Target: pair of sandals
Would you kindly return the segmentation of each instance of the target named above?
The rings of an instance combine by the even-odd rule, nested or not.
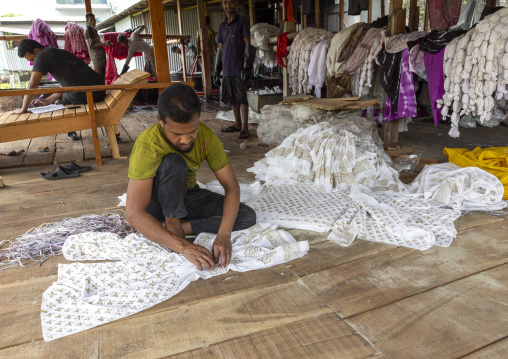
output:
[[[232,132],[240,132],[237,138],[244,139],[248,138],[250,134],[249,131],[245,131],[241,129],[234,126],[231,126],[221,129],[221,132],[227,133]]]
[[[41,173],[42,177],[49,180],[54,180],[64,178],[73,178],[79,176],[81,172],[91,171],[91,166],[80,166],[73,162],[71,162],[65,166],[59,166],[51,171],[45,173]]]

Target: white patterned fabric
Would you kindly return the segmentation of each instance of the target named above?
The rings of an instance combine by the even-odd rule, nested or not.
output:
[[[463,210],[480,210],[484,211],[495,210],[499,210],[507,207],[508,202],[503,200],[504,189],[503,185],[498,178],[482,169],[475,167],[466,167],[464,168],[449,162],[425,167],[423,170],[408,187],[410,192],[452,208]]]
[[[41,310],[41,318],[44,341],[49,341],[101,325],[142,311],[170,298],[180,292],[191,282],[200,278],[207,279],[233,270],[240,272],[264,268],[287,262],[304,255],[308,252],[308,241],[297,242],[290,234],[267,223],[262,223],[245,230],[232,232],[232,258],[228,267],[200,271],[182,256],[150,241],[138,234],[131,234],[124,238],[112,233],[86,233],[69,237],[63,248],[65,258],[71,260],[108,260],[110,262],[59,264],[57,281],[44,292]],[[216,235],[203,233],[198,235],[194,242],[210,250]]]
[[[315,89],[315,93],[316,97],[321,98],[321,90],[325,82],[327,73],[326,65],[326,61],[327,53],[331,43],[332,38],[322,41],[315,46],[312,52],[311,57],[308,68],[308,87],[306,92],[311,92],[313,85]]]
[[[347,213],[336,221],[328,238],[336,243],[347,246],[356,238],[422,250],[428,249],[434,245],[448,247],[457,233],[453,222],[462,215],[460,211],[435,207],[431,202],[421,199],[416,199],[406,193],[396,196],[377,195],[365,188],[355,185],[351,191],[350,196],[357,206],[349,206]]]
[[[317,44],[325,40],[334,37],[333,33],[323,29],[309,27],[304,29],[297,34],[293,41],[290,52],[287,58],[287,65],[289,85],[292,90],[293,95],[303,93],[307,90],[309,79],[308,70],[312,52]]]
[[[327,238],[343,246],[348,246],[357,238],[423,250],[430,248],[434,245],[449,246],[456,234],[453,221],[460,216],[460,211],[436,207],[424,199],[415,199],[412,195],[404,194],[395,197],[378,195],[361,186],[353,186],[350,193],[339,191],[326,192],[319,188],[301,184],[297,185],[282,185],[269,187],[254,201],[248,204],[256,211],[258,220],[271,222],[280,226],[322,232],[331,232]]]
[[[270,222],[282,227],[309,230],[317,232],[329,232],[338,218],[342,216],[347,210],[350,205],[354,205],[354,203],[349,197],[347,192],[341,191],[334,191],[327,193],[321,188],[311,186],[303,184],[296,184],[292,185],[282,185],[266,187],[262,194],[253,201],[247,203],[255,211],[257,216],[257,220],[261,222]]]
[[[329,191],[333,189],[348,189],[352,185],[356,183],[369,187],[376,191],[391,192],[406,192],[405,186],[399,181],[397,172],[386,164],[385,160],[378,153],[373,140],[361,141],[373,134],[368,132],[362,140],[356,135],[349,131],[338,126],[332,126],[325,121],[319,124],[300,129],[286,138],[279,146],[268,152],[262,160],[256,162],[253,167],[246,170],[256,174],[256,179],[265,181],[265,185],[271,185],[291,183],[300,183],[313,184]]]

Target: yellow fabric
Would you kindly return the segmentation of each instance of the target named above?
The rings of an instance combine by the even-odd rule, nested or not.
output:
[[[463,148],[445,148],[443,151],[448,158],[450,162],[462,167],[478,167],[496,176],[500,180],[504,187],[504,192],[503,199],[508,199],[508,147],[492,147],[483,149],[478,147],[471,151]]]

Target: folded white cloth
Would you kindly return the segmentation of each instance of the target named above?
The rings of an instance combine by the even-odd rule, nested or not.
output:
[[[180,292],[191,282],[200,278],[205,279],[233,270],[240,272],[264,268],[287,262],[307,254],[309,246],[307,241],[298,242],[288,233],[282,230],[276,230],[276,226],[266,223],[260,223],[248,229],[232,233],[232,258],[228,267],[200,271],[182,256],[150,241],[138,234],[131,234],[124,238],[112,233],[87,233],[71,236],[67,240],[63,248],[65,258],[71,260],[114,260],[113,262],[60,264],[58,270],[58,279],[44,292],[41,309],[41,320],[44,340],[48,341],[89,329],[142,311],[170,298]],[[202,233],[193,242],[211,250],[216,235]]]
[[[444,205],[455,209],[466,210],[481,210],[485,211],[498,210],[507,207],[508,202],[503,200],[504,189],[503,185],[498,178],[482,169],[475,167],[461,167],[450,162],[426,166],[422,171],[408,187],[411,193],[419,195],[426,199],[430,199]]]

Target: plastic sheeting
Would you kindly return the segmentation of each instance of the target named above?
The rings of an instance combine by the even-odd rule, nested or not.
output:
[[[294,121],[291,111],[291,107],[283,105],[265,105],[261,110],[260,118],[257,130],[257,135],[260,142],[273,146],[277,146],[287,137],[296,131],[299,127],[298,123]]]

